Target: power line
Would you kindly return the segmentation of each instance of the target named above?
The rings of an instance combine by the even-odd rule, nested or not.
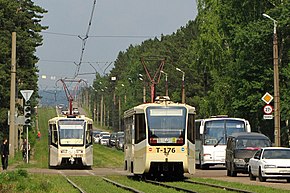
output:
[[[88,36],[86,37],[92,38],[150,38],[161,37],[160,35],[156,36],[158,35],[153,36],[155,35],[90,35],[92,36]],[[86,36],[83,36],[75,34],[60,33],[56,32],[41,32],[41,33],[53,35],[63,36],[80,37],[84,37]]]
[[[75,63],[75,61],[63,60],[52,60],[40,59],[39,61],[47,62],[56,63]],[[81,63],[89,63],[87,64],[94,63],[99,64],[103,63],[107,64],[105,63],[109,63],[109,61],[92,61],[94,62],[88,61],[83,62]]]
[[[88,38],[88,36],[90,29],[91,25],[94,12],[96,4],[96,0],[94,0],[91,13],[89,22],[86,34],[84,38],[80,37],[82,36],[78,36],[82,41],[82,46],[80,59],[78,64],[75,65],[77,65],[77,69],[76,70],[74,78],[75,76],[76,78],[79,72],[83,57],[86,45],[86,42]]]

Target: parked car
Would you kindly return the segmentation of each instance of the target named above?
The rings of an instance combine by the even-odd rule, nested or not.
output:
[[[227,170],[227,176],[231,176],[233,177],[237,176],[237,173],[248,173],[248,164],[249,160],[257,151],[263,147],[267,147],[271,146],[271,142],[269,138],[266,136],[260,133],[250,132],[241,132],[239,133],[234,133],[228,137],[226,151],[225,165]]]
[[[118,133],[117,131],[117,138],[120,137],[124,137],[124,132],[123,131],[119,131]]]
[[[99,143],[99,141],[100,131],[94,130],[92,134],[94,142],[95,143]]]
[[[116,143],[116,148],[120,150],[124,151],[124,136],[121,136],[117,138]]]
[[[101,139],[100,137],[100,144],[103,145],[107,145],[109,141],[110,135],[103,135]]]
[[[72,113],[75,115],[79,115],[80,113],[77,107],[74,107]]]
[[[122,150],[123,150],[124,144],[124,137],[125,135],[123,131],[119,131],[118,133],[117,131],[116,144],[116,148]]]
[[[290,148],[280,147],[266,147],[257,151],[255,155],[250,159],[249,164],[249,174],[250,180],[256,180],[256,177],[258,177],[259,181],[264,182],[267,180],[265,179],[271,178],[286,179],[289,184],[290,182]]]
[[[117,132],[116,134],[115,132],[111,134],[109,139],[108,146],[111,147],[115,146],[116,144]]]
[[[108,132],[101,131],[99,135],[99,139],[98,143],[101,144],[101,140],[104,135],[109,135],[110,137],[110,133]]]

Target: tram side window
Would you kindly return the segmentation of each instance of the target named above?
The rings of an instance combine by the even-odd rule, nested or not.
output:
[[[187,136],[189,141],[193,143],[195,143],[195,130],[194,125],[195,127],[194,120],[194,114],[189,114],[188,117],[188,126],[187,130],[188,132],[188,136]]]
[[[195,121],[195,135],[196,139],[200,140],[201,138],[200,131],[201,121]]]
[[[145,139],[146,137],[146,130],[145,119],[145,115],[144,113],[142,114],[136,114],[135,117],[135,135],[136,143],[138,143]]]
[[[88,128],[86,132],[86,143],[87,145],[91,145],[92,143],[92,133],[93,127],[92,129],[92,124],[88,124]]]
[[[124,122],[125,126],[125,143],[130,144],[132,144],[132,128],[133,122],[133,118],[132,116],[130,117],[125,118]]]
[[[57,144],[58,139],[57,132],[56,124],[52,124],[50,125],[51,137],[51,144],[56,146]]]

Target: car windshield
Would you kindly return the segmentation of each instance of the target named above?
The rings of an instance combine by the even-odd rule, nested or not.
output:
[[[290,159],[290,149],[265,149],[263,155],[262,159]]]
[[[103,135],[102,139],[109,139],[111,137],[108,135]]]
[[[245,149],[254,148],[259,147],[257,148],[265,147],[269,147],[271,146],[271,142],[269,140],[265,139],[238,139],[236,143],[237,150],[238,149]]]

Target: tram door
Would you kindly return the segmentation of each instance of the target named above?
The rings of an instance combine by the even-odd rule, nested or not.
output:
[[[49,127],[49,158],[49,166],[56,166],[58,163],[58,134],[56,124],[50,124]]]
[[[195,139],[194,124],[195,118],[194,114],[189,114],[188,117],[187,135],[188,143],[188,171],[190,174],[194,174],[195,172]]]

